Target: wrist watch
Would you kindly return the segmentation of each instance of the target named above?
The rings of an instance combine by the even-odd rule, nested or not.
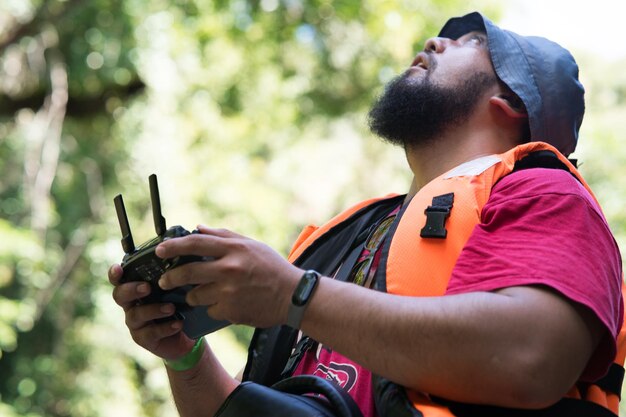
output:
[[[287,321],[287,325],[295,329],[299,329],[304,313],[321,278],[321,274],[313,270],[307,270],[301,277],[293,294],[291,300],[289,307]]]

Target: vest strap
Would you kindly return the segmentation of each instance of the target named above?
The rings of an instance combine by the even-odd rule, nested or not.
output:
[[[442,195],[433,197],[432,204],[425,209],[426,219],[426,223],[420,232],[420,237],[425,238],[434,238],[445,239],[447,235],[447,231],[445,228],[445,223],[453,206],[454,196],[454,192]]]
[[[314,269],[326,276],[331,276],[337,269],[345,258],[353,252],[358,252],[367,236],[364,232],[375,219],[387,214],[404,201],[406,195],[397,195],[373,202],[356,210],[347,218],[336,224],[300,254],[293,264],[303,269]],[[251,381],[270,386],[281,379],[281,375],[292,353],[299,331],[286,326],[276,326],[268,328],[256,328],[248,350],[248,358],[243,376],[243,381]]]
[[[457,403],[440,399],[436,402],[447,405],[452,413],[456,417],[474,417],[478,416],[483,417],[578,417],[582,416],[589,417],[619,417],[607,408],[592,402],[580,399],[564,398],[555,404],[547,408],[530,410],[528,409],[515,409],[491,406]]]
[[[563,162],[559,160],[555,153],[549,150],[542,150],[530,153],[523,158],[515,162],[513,172],[531,168],[540,168],[561,169],[569,172],[569,169]]]
[[[407,395],[406,390],[402,387],[376,374],[372,374],[372,386],[374,393],[375,406],[379,417],[425,417],[423,413],[413,406]]]
[[[617,363],[613,363],[609,369],[606,375],[597,381],[592,384],[596,385],[605,391],[612,393],[616,395],[621,399],[621,394],[623,379],[624,379],[625,369]]]

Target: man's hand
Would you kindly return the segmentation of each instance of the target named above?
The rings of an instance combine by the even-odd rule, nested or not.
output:
[[[197,286],[187,294],[187,303],[191,305],[206,305],[208,313],[212,318],[259,327],[266,327],[285,323],[291,296],[304,271],[292,265],[267,245],[223,229],[213,229],[203,226],[198,226],[199,233],[168,240],[160,244],[156,250],[157,257],[172,258],[184,255],[195,255],[214,258],[210,261],[186,264],[165,273],[158,282],[162,289],[167,290],[189,284]]]
[[[113,265],[109,270],[109,280],[115,287],[113,291],[113,297],[116,303],[122,307],[125,313],[125,321],[134,341],[138,344],[159,357],[170,360],[179,358],[191,350],[195,341],[187,337],[182,331],[182,322],[173,320],[155,324],[154,320],[169,317],[174,313],[175,309],[174,305],[170,303],[158,303],[138,305],[138,300],[149,294],[151,289],[149,284],[145,282],[135,282],[119,283],[123,273],[121,266]]]
[[[174,305],[170,303],[160,303],[137,305],[137,301],[150,293],[150,286],[144,282],[136,282],[120,283],[123,272],[119,265],[113,265],[109,270],[109,281],[114,285],[113,298],[125,311],[126,323],[135,342],[159,357],[170,360],[178,359],[190,351],[195,342],[182,333],[182,321],[170,321],[155,323],[154,320],[171,316],[174,312]],[[166,366],[174,400],[181,417],[210,416],[214,415],[221,405],[239,383],[225,371],[211,350],[207,347],[200,362],[190,370],[175,371]]]

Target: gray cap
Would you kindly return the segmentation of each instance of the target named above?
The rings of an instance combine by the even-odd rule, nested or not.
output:
[[[440,31],[439,36],[452,39],[456,39],[469,32],[477,30],[486,32],[492,62],[497,75],[525,104],[529,118],[531,140],[547,142],[555,147],[566,156],[574,151],[578,140],[578,134],[584,113],[584,89],[578,78],[578,67],[570,52],[557,44],[545,38],[532,36],[522,36],[507,30],[503,30],[476,11],[461,17],[451,18]]]

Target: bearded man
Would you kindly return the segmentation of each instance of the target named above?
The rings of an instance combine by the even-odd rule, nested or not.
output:
[[[157,246],[156,255],[165,259],[189,254],[211,257],[213,261],[188,264],[164,273],[158,285],[167,290],[191,284],[196,287],[186,295],[188,305],[205,305],[211,317],[257,327],[243,380],[269,385],[290,376],[311,375],[337,383],[355,400],[363,416],[565,415],[615,415],[621,382],[616,341],[623,319],[621,255],[594,196],[567,156],[575,149],[584,111],[584,90],[578,79],[578,67],[569,52],[545,38],[521,36],[501,29],[477,12],[447,21],[438,37],[430,38],[405,73],[391,82],[368,114],[372,131],[405,150],[413,181],[407,194],[376,198],[356,205],[320,227],[309,227],[301,234],[287,261],[266,245],[227,230],[199,226],[199,234],[169,240]],[[151,288],[144,283],[119,283],[123,272],[117,264],[110,269],[114,300],[126,311],[126,323],[137,343],[165,360],[177,407],[182,416],[212,415],[243,391],[239,381],[227,375],[203,339],[192,340],[181,332],[181,321],[155,321],[174,314],[173,304],[135,305]]]

